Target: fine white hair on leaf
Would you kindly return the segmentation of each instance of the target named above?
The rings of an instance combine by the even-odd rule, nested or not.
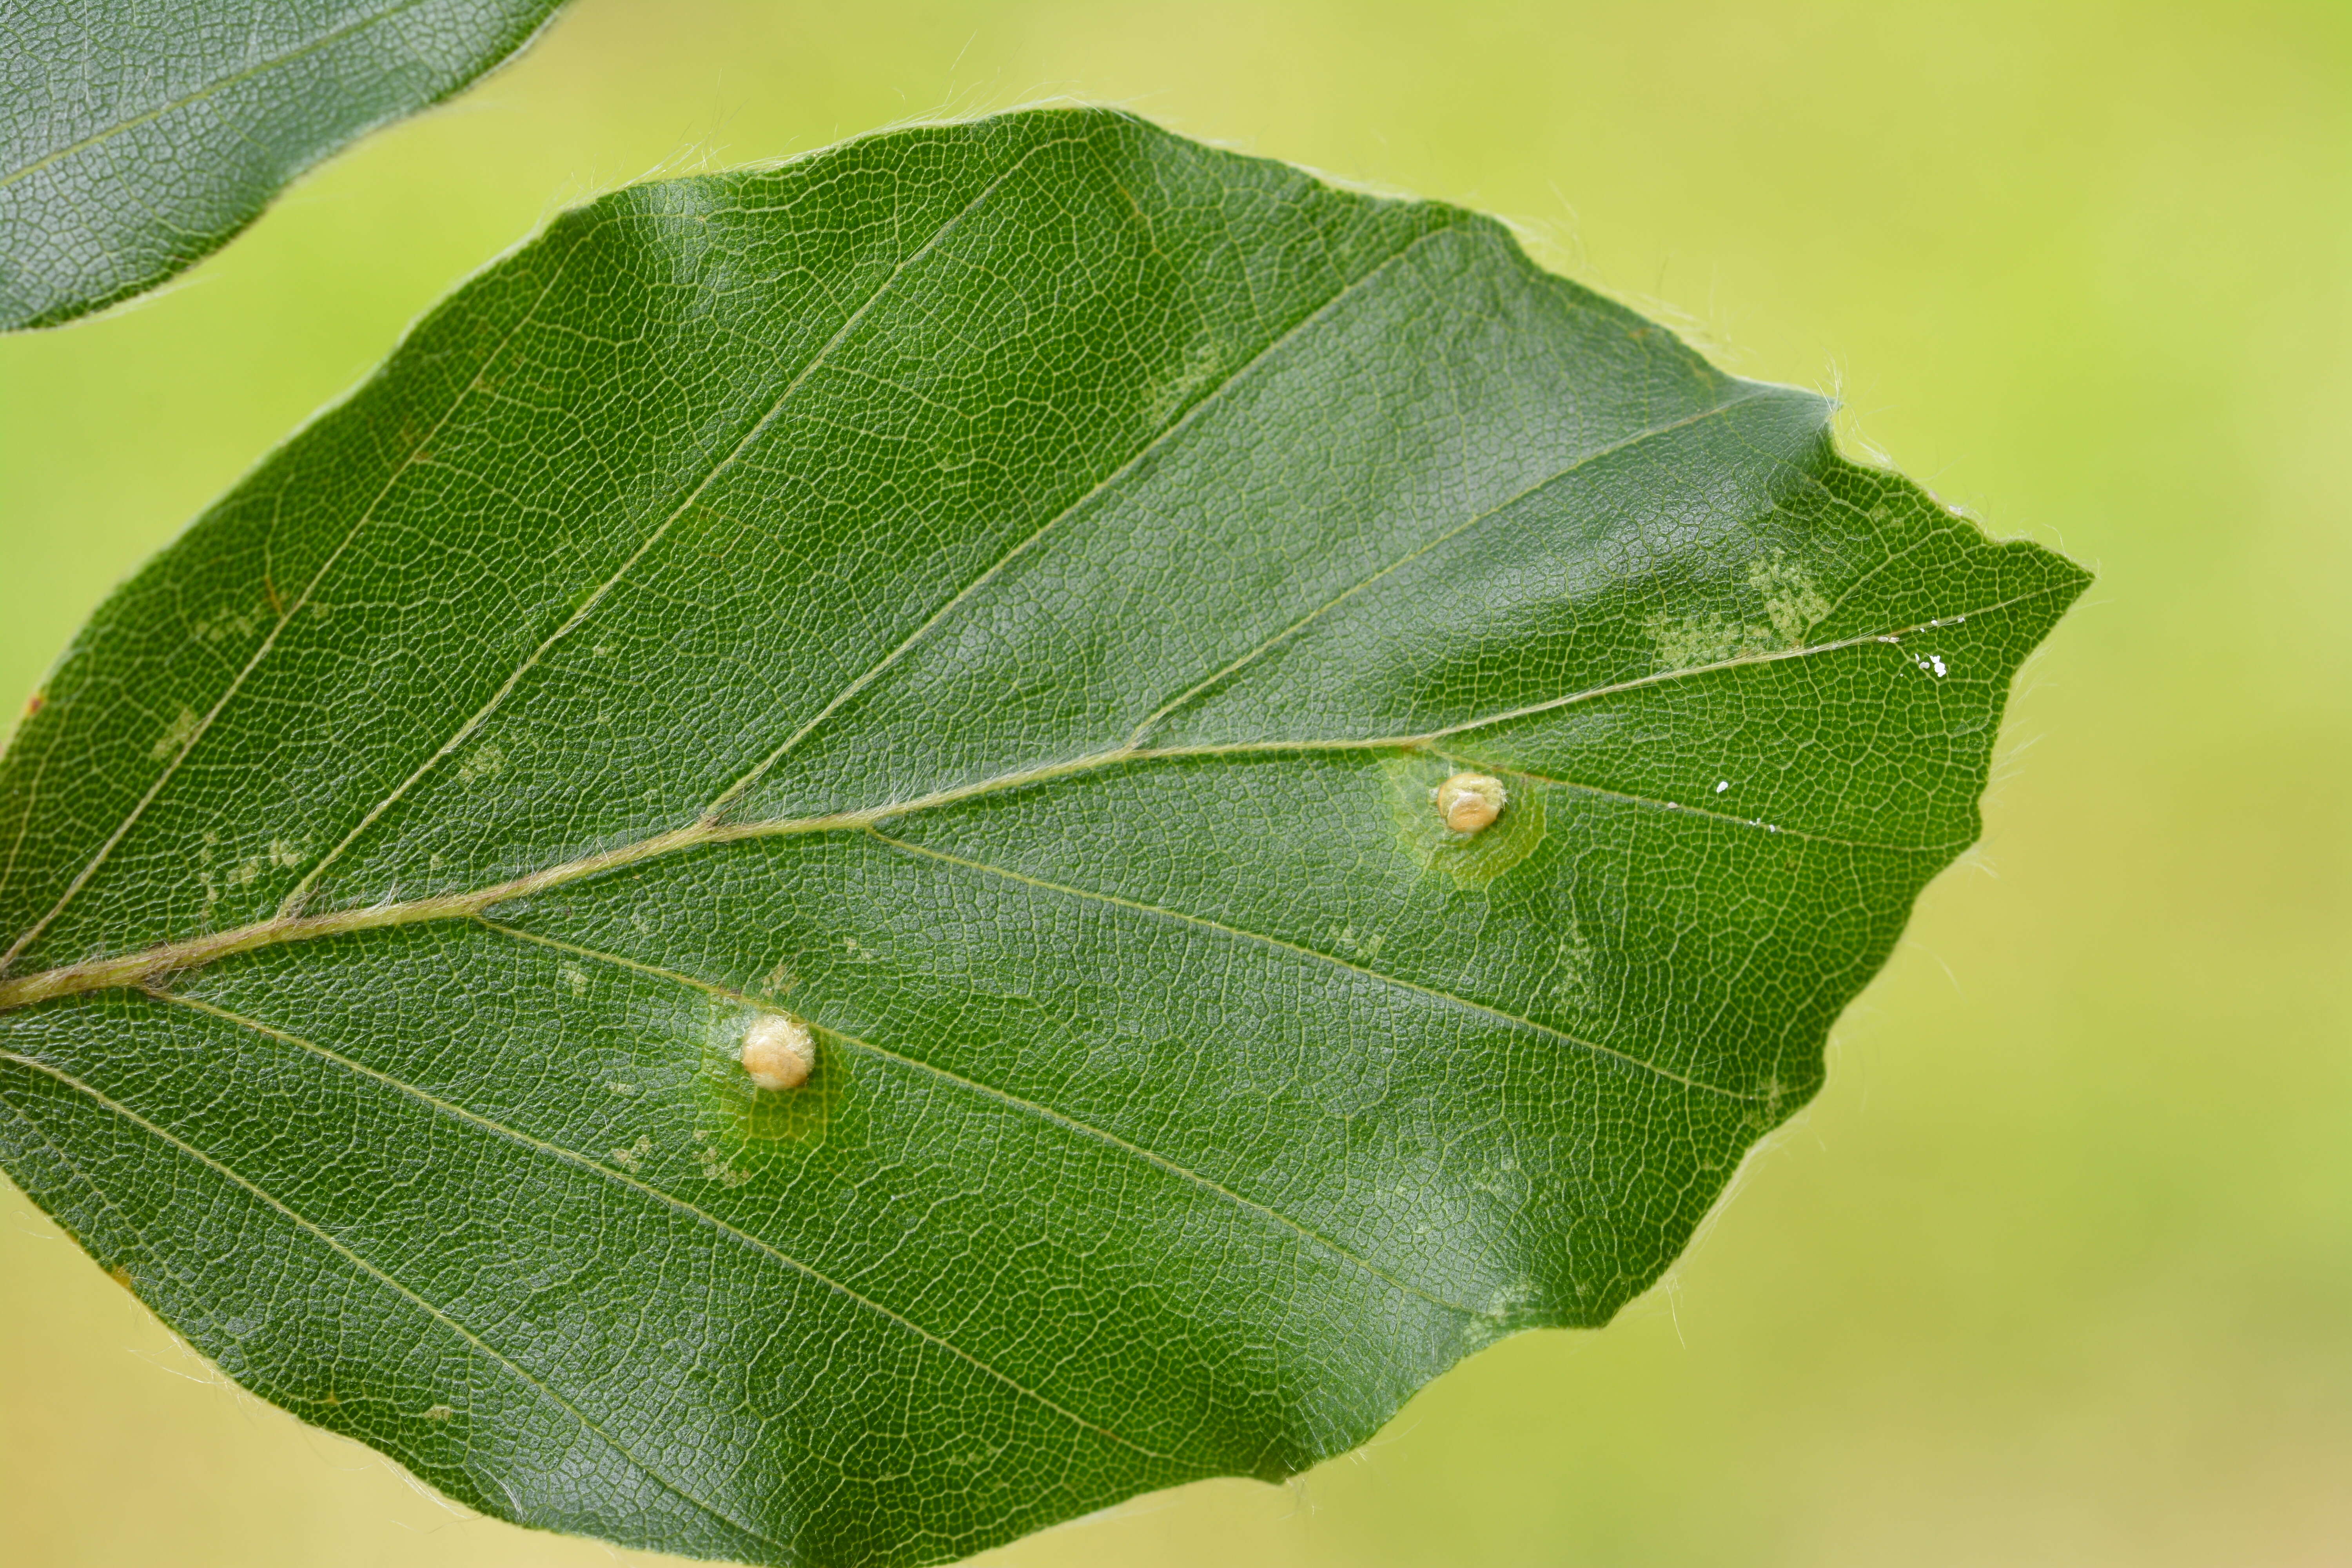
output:
[[[798,1019],[782,1013],[761,1013],[745,1029],[739,1058],[755,1089],[778,1091],[793,1089],[805,1082],[815,1063],[814,1043],[809,1028]]]

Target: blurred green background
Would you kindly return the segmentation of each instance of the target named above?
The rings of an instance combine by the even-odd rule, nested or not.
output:
[[[866,4],[584,0],[516,68],[335,163],[161,299],[67,331],[0,342],[0,690],[25,693],[106,588],[298,422],[362,374],[424,306],[562,205],[640,175],[783,154],[891,122],[1065,95],[1123,102],[1189,133],[1504,214],[1549,263],[1668,319],[1737,372],[1841,391],[1846,432],[2006,533],[2030,533],[2095,565],[2102,579],[2020,683],[1980,847],[1931,889],[1896,959],[1842,1024],[1822,1100],[1764,1152],[1673,1278],[1604,1333],[1523,1335],[1433,1384],[1372,1447],[1280,1489],[1223,1481],[1152,1498],[991,1555],[991,1564],[2314,1564],[2352,1562],[2352,6],[2332,4]],[[0,1564],[610,1564],[614,1552],[456,1514],[379,1458],[236,1393],[0,1183]]]

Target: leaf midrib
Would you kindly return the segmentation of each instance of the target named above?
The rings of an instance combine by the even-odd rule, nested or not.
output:
[[[857,829],[990,795],[1130,764],[1186,758],[1388,750],[1433,752],[1446,739],[1612,695],[1713,673],[1769,665],[1895,639],[2065,592],[2071,584],[2038,589],[1980,607],[1840,639],[1656,672],[1423,732],[1366,738],[1282,740],[1152,748],[1122,747],[995,775],[907,801],[810,816],[738,823],[704,819],[479,889],[314,915],[278,916],[221,932],[0,981],[0,1013],[65,996],[152,984],[168,973],[267,947],[400,925],[473,917],[497,905],[681,851],[754,838]],[[1730,824],[1793,837],[1803,831],[1560,779],[1563,786],[1717,818]],[[1928,853],[1948,847],[1846,840],[1851,847]]]

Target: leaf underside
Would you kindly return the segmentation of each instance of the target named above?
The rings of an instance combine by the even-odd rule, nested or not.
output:
[[[288,182],[366,132],[446,99],[524,46],[562,0],[210,0],[166,6],[125,5],[120,0],[0,0],[0,331],[56,325],[148,289],[218,248],[256,218]]]
[[[1454,1361],[1518,1329],[1603,1323],[1672,1261],[1749,1145],[1815,1091],[1828,1026],[1885,957],[1921,885],[1969,843],[2010,678],[2086,579],[2044,549],[1991,541],[1903,479],[1837,458],[1821,397],[1721,375],[1662,329],[1532,266],[1497,224],[1446,206],[1360,196],[1104,111],[1054,110],[880,134],[772,169],[633,187],[572,214],[441,305],[353,398],[296,437],[107,603],[58,667],[0,771],[0,1166],[234,1379],[495,1515],[670,1551],[770,1563],[932,1563],[1191,1478],[1286,1475],[1360,1441]],[[749,1020],[781,1007],[815,1028],[815,1074],[790,1094],[754,1091],[733,1057]],[[1444,833],[1428,792],[1463,768],[1506,782],[1503,816],[1473,839]]]

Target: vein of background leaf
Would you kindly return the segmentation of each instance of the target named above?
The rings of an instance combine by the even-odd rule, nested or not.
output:
[[[1497,226],[1448,208],[1354,195],[1106,113],[1050,110],[875,136],[769,170],[632,188],[565,217],[428,316],[373,382],[284,447],[99,612],[0,762],[0,1164],[233,1378],[492,1513],[640,1545],[769,1562],[934,1563],[1186,1478],[1287,1474],[1366,1437],[1430,1376],[1507,1331],[1602,1321],[1671,1262],[1750,1144],[1813,1092],[1828,1024],[1885,957],[1920,885],[1968,841],[2010,675],[2084,581],[2046,551],[1990,542],[1903,480],[1838,459],[1817,397],[1724,378],[1654,325],[1532,268]],[[817,1071],[789,1096],[751,1091],[732,1056],[749,1020],[785,1007],[817,1032]],[[1503,775],[1512,804],[1474,840],[1444,834],[1428,791],[1457,768]]]
[[[0,7],[0,330],[57,325],[153,287],[219,247],[253,220],[287,183],[372,128],[436,103],[520,49],[555,10],[560,0],[401,0],[372,10],[343,0],[226,0],[203,7],[142,8],[91,0],[13,0]]]
[[[9,185],[56,163],[166,114],[187,108],[224,89],[308,56],[398,14],[425,4],[427,0],[396,0],[395,4],[330,29],[284,51],[266,57],[249,66],[216,77],[183,94],[119,120],[0,175],[0,188]]]

